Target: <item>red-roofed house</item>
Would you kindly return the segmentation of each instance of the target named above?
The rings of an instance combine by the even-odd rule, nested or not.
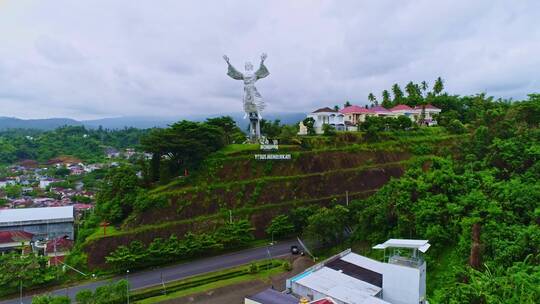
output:
[[[344,114],[344,121],[347,126],[347,130],[352,131],[357,131],[357,127],[358,123],[364,122],[367,116],[376,116],[377,114],[373,111],[360,106],[353,105],[343,108],[340,113]]]
[[[29,245],[34,235],[28,232],[16,230],[12,230],[10,231],[0,231],[0,252],[6,252],[14,250],[23,248],[25,246]]]
[[[44,252],[46,256],[50,257],[49,262],[49,266],[53,266],[56,265],[61,264],[66,256],[73,247],[74,242],[66,237],[61,237],[52,240],[48,240],[45,246]]]
[[[391,111],[387,109],[382,106],[376,106],[372,108],[371,107],[371,112],[372,111],[379,116],[386,116],[393,117],[397,115]]]
[[[437,123],[435,119],[435,115],[438,115],[441,111],[441,109],[434,106],[430,104],[428,104],[424,106],[418,105],[413,109],[417,112],[415,120],[418,121],[420,120],[422,113],[422,109],[424,112],[424,123],[429,126],[438,124]]]
[[[415,122],[417,117],[418,111],[412,108],[407,105],[400,104],[393,107],[389,109],[390,111],[398,116],[404,115],[410,119],[414,122]]]

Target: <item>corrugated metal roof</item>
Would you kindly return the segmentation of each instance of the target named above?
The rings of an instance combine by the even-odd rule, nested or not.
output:
[[[388,303],[375,297],[382,289],[366,282],[359,280],[340,272],[327,267],[324,267],[296,281],[296,283],[326,295],[334,299],[348,303],[353,304],[380,303]]]
[[[41,221],[52,220],[69,219],[73,220],[74,215],[73,212],[73,206],[65,206],[61,207],[55,207],[33,208],[7,209],[0,210],[0,225],[4,223],[20,222],[31,221]]]
[[[298,304],[299,300],[291,295],[282,293],[278,291],[271,289],[267,289],[259,293],[246,298],[264,304]]]

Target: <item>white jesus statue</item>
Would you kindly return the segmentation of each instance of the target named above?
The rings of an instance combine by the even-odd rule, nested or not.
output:
[[[265,67],[264,62],[267,56],[264,52],[261,56],[261,60],[260,65],[257,71],[253,73],[253,66],[251,62],[246,62],[245,67],[245,71],[243,74],[237,70],[230,64],[229,59],[225,54],[223,57],[228,65],[228,71],[227,75],[236,80],[243,80],[244,84],[244,92],[243,101],[245,114],[251,116],[255,113],[260,120],[261,118],[261,113],[264,109],[265,105],[261,95],[255,86],[255,82],[260,79],[267,77],[269,73],[268,69]]]

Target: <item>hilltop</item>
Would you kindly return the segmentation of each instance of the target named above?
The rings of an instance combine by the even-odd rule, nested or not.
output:
[[[148,200],[156,203],[133,213],[124,223],[120,231],[112,235],[95,237],[84,244],[90,266],[105,266],[105,257],[121,245],[127,245],[135,239],[148,244],[158,237],[167,238],[172,235],[182,238],[187,232],[202,233],[212,231],[224,223],[231,214],[234,219],[247,218],[255,229],[254,233],[257,238],[268,237],[264,230],[275,216],[285,213],[296,207],[313,205],[326,206],[338,203],[345,204],[346,195],[350,200],[368,197],[391,179],[400,177],[411,162],[427,162],[431,157],[449,155],[459,143],[460,136],[452,135],[439,128],[431,128],[412,133],[388,134],[387,139],[376,143],[366,142],[360,134],[341,134],[333,138],[316,137],[306,138],[302,145],[287,145],[279,148],[280,153],[291,153],[292,160],[256,160],[253,154],[260,153],[257,145],[230,145],[210,156],[196,174],[187,178],[183,177],[149,191]]]

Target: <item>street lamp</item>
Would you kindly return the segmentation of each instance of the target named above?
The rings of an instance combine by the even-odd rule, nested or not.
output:
[[[126,278],[127,286],[126,284],[127,300],[127,304],[129,304],[129,281],[128,276],[129,274],[129,270],[126,270]]]

